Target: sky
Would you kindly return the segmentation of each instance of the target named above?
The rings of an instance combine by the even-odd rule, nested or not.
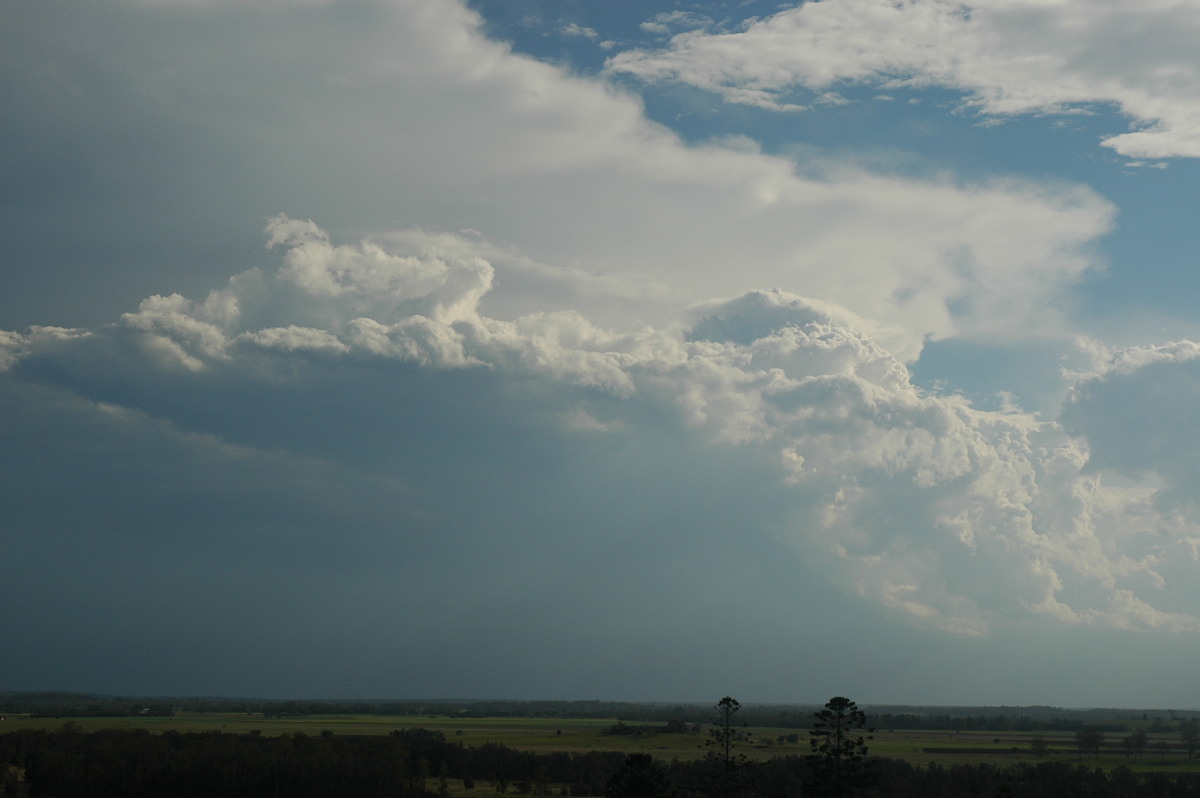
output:
[[[846,694],[862,704],[1034,705],[1198,709],[1200,633],[1200,271],[1200,1],[1183,0],[824,0],[799,3],[648,0],[6,0],[0,25],[0,689],[279,698],[465,698],[811,702]]]

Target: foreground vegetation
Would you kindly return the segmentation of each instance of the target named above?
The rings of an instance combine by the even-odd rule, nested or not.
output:
[[[1015,795],[1036,796],[1200,796],[1200,761],[1187,736],[1196,719],[1186,715],[1109,717],[1072,730],[1017,729],[1023,723],[1001,722],[986,730],[965,715],[939,725],[962,728],[861,728],[853,701],[835,698],[824,708],[825,719],[807,710],[807,726],[742,724],[737,702],[729,698],[695,716],[673,711],[666,721],[627,717],[476,717],[474,711],[402,715],[176,711],[153,713],[145,705],[121,716],[34,717],[35,713],[5,714],[0,722],[0,794],[24,796],[228,796],[387,795],[414,798],[489,798],[523,795],[704,798],[717,795],[797,798],[820,795],[925,796]]]

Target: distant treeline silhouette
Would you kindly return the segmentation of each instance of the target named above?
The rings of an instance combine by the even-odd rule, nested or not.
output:
[[[67,718],[73,717],[168,716],[176,712],[256,713],[266,717],[291,717],[331,714],[351,714],[393,716],[443,716],[466,718],[611,718],[630,723],[710,723],[712,708],[709,704],[651,703],[600,701],[411,700],[271,700],[240,698],[184,697],[124,697],[58,692],[0,693],[0,713],[29,714],[38,717]],[[1094,729],[1106,732],[1130,731],[1132,720],[1152,731],[1170,731],[1181,719],[1200,718],[1200,710],[1067,709],[1047,706],[1025,707],[940,707],[906,706],[868,708],[873,726],[880,729],[1034,731]],[[764,705],[743,704],[738,722],[751,726],[808,729],[817,705]]]

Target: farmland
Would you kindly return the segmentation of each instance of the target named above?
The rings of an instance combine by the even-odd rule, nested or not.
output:
[[[342,794],[412,798],[500,798],[511,795],[638,798],[712,798],[736,792],[746,798],[790,798],[841,793],[857,784],[860,794],[893,798],[935,798],[1008,793],[1035,796],[1087,795],[1096,798],[1200,794],[1200,722],[1192,711],[1060,710],[1051,707],[960,709],[910,707],[876,713],[877,731],[860,731],[869,723],[848,699],[835,697],[816,715],[807,707],[755,705],[733,718],[741,705],[727,697],[717,706],[733,708],[717,716],[706,706],[527,703],[426,702],[416,711],[379,711],[404,705],[396,701],[362,709],[359,702],[256,702],[237,699],[111,699],[88,697],[26,703],[26,711],[15,711],[17,698],[4,707],[0,725],[0,787],[18,795],[52,794],[60,798],[153,798],[165,794],[201,798],[214,794],[249,798],[287,794],[300,798]],[[847,704],[838,720],[851,734],[830,738],[832,709]],[[830,743],[840,745],[840,767],[831,770]],[[810,747],[810,729],[822,747]]]
[[[291,717],[265,717],[259,712],[180,712],[164,717],[138,715],[119,717],[30,717],[10,714],[0,721],[0,733],[20,729],[60,730],[68,723],[84,732],[105,729],[143,729],[153,733],[218,732],[236,734],[329,736],[371,736],[418,728],[441,733],[447,741],[470,747],[495,744],[533,753],[608,751],[649,754],[661,761],[691,761],[706,756],[709,727],[669,734],[663,724],[620,723],[616,718],[487,718],[426,715],[315,714]],[[1136,772],[1200,772],[1200,758],[1188,758],[1177,733],[1149,732],[1146,748],[1135,757],[1122,747],[1123,734],[1110,732],[1098,754],[1079,757],[1073,731],[1037,732],[1047,748],[1041,757],[1030,748],[1036,735],[1026,731],[877,729],[869,743],[871,755],[902,760],[917,766],[971,764],[1003,765],[1056,761],[1112,769],[1123,765]],[[762,726],[744,727],[750,739],[739,743],[736,750],[752,762],[810,753],[806,729]],[[611,733],[615,726],[625,733]]]

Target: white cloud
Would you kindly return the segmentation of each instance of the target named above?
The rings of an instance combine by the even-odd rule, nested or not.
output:
[[[82,329],[36,325],[29,328],[28,332],[24,335],[11,331],[0,330],[0,373],[14,365],[23,357],[35,349],[42,351],[53,350],[70,341],[88,336],[92,333]]]
[[[0,432],[6,559],[30,596],[72,595],[84,583],[96,603],[32,601],[54,621],[99,629],[126,622],[124,643],[172,633],[180,616],[241,651],[311,651],[313,612],[334,640],[355,628],[379,655],[377,695],[395,688],[397,652],[380,640],[435,640],[449,663],[478,661],[552,693],[598,660],[596,650],[675,661],[709,649],[711,625],[726,619],[754,643],[805,638],[875,614],[858,603],[827,601],[841,588],[909,624],[977,639],[1011,627],[1192,629],[1195,511],[1169,493],[1190,466],[1181,442],[1163,446],[1181,465],[1162,465],[1150,446],[1170,425],[1135,445],[1113,439],[1118,400],[1082,390],[1061,428],[1014,408],[986,413],[958,397],[917,390],[907,369],[928,339],[964,335],[997,340],[1059,332],[1063,295],[1096,266],[1088,250],[1112,226],[1114,207],[1088,188],[1031,181],[911,180],[817,159],[770,157],[740,138],[690,145],[647,119],[638,100],[603,82],[571,76],[484,38],[478,16],[454,2],[339,2],[300,14],[283,2],[253,9],[232,0],[194,5],[75,3],[67,14],[21,5],[0,54],[15,119],[76,145],[27,151],[81,152],[101,188],[81,186],[87,258],[132,238],[148,251],[140,293],[90,329],[38,327],[0,334]],[[1169,353],[1126,352],[1131,374],[1162,367],[1165,391],[1182,386],[1183,346]],[[526,653],[552,633],[567,653],[534,674]],[[192,589],[159,608],[140,600],[172,580]],[[111,275],[97,266],[54,296],[107,284]],[[201,671],[185,653],[146,672]],[[1120,373],[1100,368],[1084,386],[1120,388]],[[145,592],[105,590],[105,573],[120,573]],[[266,219],[267,251],[230,231],[258,229]],[[1109,460],[1152,477],[1092,472]],[[470,689],[450,680],[427,683],[430,695]],[[31,652],[48,639],[23,618]],[[77,69],[65,76],[57,60],[68,51]],[[230,591],[211,591],[211,573],[228,580]],[[38,205],[27,218],[63,219]],[[1183,401],[1160,400],[1184,420]],[[448,576],[471,590],[445,591]]]
[[[595,29],[572,22],[559,29],[562,34],[570,37],[580,37],[590,39],[596,39],[598,35]]]
[[[1101,143],[1130,158],[1200,157],[1200,75],[1193,46],[1200,33],[1200,9],[1193,3],[1167,2],[1129,4],[1117,1],[1036,3],[1025,0],[974,0],[964,3],[941,0],[828,0],[790,7],[734,33],[687,32],[676,35],[663,51],[633,50],[612,56],[608,68],[651,80],[674,79],[721,93],[728,101],[781,110],[802,108],[786,99],[797,87],[820,93],[841,83],[872,84],[891,91],[905,86],[940,86],[967,92],[966,104],[988,114],[1063,113],[1112,102],[1134,121],[1134,130],[1109,136]]]
[[[483,37],[479,18],[455,2],[363,2],[314,16],[275,9],[247,15],[229,4],[193,11],[224,32],[219,47],[196,39],[190,17],[174,9],[82,6],[48,31],[54,38],[38,50],[20,50],[28,93],[16,115],[45,119],[56,73],[49,53],[72,45],[71,26],[105,31],[104,47],[76,52],[85,76],[109,76],[104,119],[117,120],[101,131],[91,116],[64,125],[90,141],[116,140],[133,149],[154,149],[175,170],[161,178],[153,169],[136,186],[109,186],[144,203],[138,218],[146,225],[181,224],[222,236],[235,209],[244,219],[284,210],[294,217],[320,218],[330,231],[350,237],[401,226],[438,234],[471,228],[491,243],[490,262],[508,267],[509,278],[488,294],[488,310],[499,319],[540,311],[577,310],[610,327],[671,324],[687,305],[771,287],[835,302],[906,339],[882,342],[906,361],[915,358],[925,340],[964,334],[996,336],[1036,333],[1058,326],[1062,293],[1095,266],[1088,247],[1112,226],[1113,207],[1087,188],[1016,181],[912,180],[839,165],[769,156],[732,142],[692,146],[646,119],[638,100],[609,86],[527,58]],[[121,177],[131,170],[103,148],[92,153],[97,169]],[[321,252],[321,241],[292,254],[294,279],[304,279],[303,252]],[[197,271],[179,268],[176,285],[196,285]],[[320,273],[328,291],[339,291],[336,270]],[[180,198],[167,219],[159,194]],[[177,173],[203,161],[203,175]],[[375,301],[340,292],[345,303]]]
[[[1152,487],[1108,487],[1086,469],[1088,449],[1051,424],[1018,412],[980,411],[959,397],[923,393],[912,385],[906,368],[865,329],[872,324],[831,303],[771,290],[699,307],[688,335],[650,327],[632,334],[607,331],[576,312],[533,313],[505,322],[479,312],[494,275],[492,265],[468,250],[494,248],[483,239],[404,232],[405,252],[373,241],[339,245],[314,223],[277,216],[266,228],[272,246],[283,248],[277,272],[245,272],[200,303],[177,296],[149,298],[118,326],[84,334],[8,336],[16,379],[48,379],[111,405],[156,412],[239,447],[251,446],[262,431],[244,432],[220,416],[239,414],[237,395],[255,395],[277,383],[305,395],[325,396],[316,429],[342,415],[378,431],[378,455],[403,441],[387,432],[399,422],[367,398],[380,370],[402,380],[424,380],[403,368],[491,375],[491,393],[455,398],[464,413],[481,417],[509,389],[552,397],[553,416],[540,417],[541,435],[625,451],[631,465],[645,455],[635,442],[665,425],[687,440],[700,470],[731,457],[750,460],[773,488],[775,522],[748,530],[825,562],[840,583],[919,626],[968,635],[987,635],[992,627],[1041,618],[1046,622],[1176,630],[1195,628],[1174,552],[1196,550],[1200,533],[1186,517],[1162,516]],[[369,455],[306,433],[283,445],[354,468]],[[1180,362],[1174,354],[1128,352],[1105,376]],[[284,396],[275,410],[287,418],[308,402]],[[1101,430],[1080,429],[1103,456],[1110,445]],[[199,412],[190,405],[194,394],[213,395],[212,408]]]
[[[695,29],[708,28],[714,23],[709,17],[689,11],[675,10],[676,11],[659,13],[649,20],[642,22],[640,28],[649,33],[664,35],[682,28]]]
[[[493,268],[481,258],[447,259],[433,241],[426,239],[420,256],[393,256],[373,242],[364,242],[360,247],[332,246],[326,234],[310,221],[298,221],[279,215],[272,219],[266,229],[270,247],[287,246],[284,266],[278,276],[321,304],[330,297],[339,300],[343,315],[368,316],[376,320],[422,315],[447,323],[474,318],[477,302],[492,288]]]
[[[326,331],[290,325],[283,328],[268,328],[244,335],[243,339],[265,347],[273,347],[294,351],[299,350],[345,352],[349,347],[332,334]]]
[[[0,370],[6,369],[18,361],[21,356],[26,351],[26,341],[25,337],[14,332],[0,330]]]
[[[1165,513],[1196,506],[1193,487],[1200,478],[1200,410],[1196,400],[1200,395],[1200,344],[1185,340],[1167,344],[1111,349],[1090,345],[1094,364],[1090,373],[1073,375],[1076,381],[1063,412],[1064,424],[1075,434],[1086,436],[1091,445],[1089,468],[1098,472],[1113,472],[1131,476],[1150,474],[1161,480],[1164,488],[1155,496],[1158,503]]]

